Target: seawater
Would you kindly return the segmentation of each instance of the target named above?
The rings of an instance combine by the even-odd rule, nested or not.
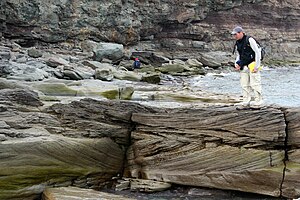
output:
[[[265,104],[270,105],[274,104],[279,106],[290,107],[300,107],[300,67],[278,67],[276,68],[265,68],[261,71],[262,83],[262,91]],[[206,90],[215,93],[234,95],[238,96],[242,94],[242,92],[239,80],[240,80],[240,76],[239,72],[228,72],[226,73],[221,73],[217,74],[213,73],[210,73],[205,76],[199,76],[192,78],[190,84],[192,88],[197,89]]]

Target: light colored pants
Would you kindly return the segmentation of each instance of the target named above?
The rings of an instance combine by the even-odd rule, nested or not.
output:
[[[261,75],[259,71],[255,73],[251,73],[247,67],[245,66],[243,70],[240,73],[240,83],[242,88],[243,94],[243,102],[248,103],[251,101],[251,91],[253,91],[254,92],[255,102],[259,102],[262,101],[262,92],[261,79]]]

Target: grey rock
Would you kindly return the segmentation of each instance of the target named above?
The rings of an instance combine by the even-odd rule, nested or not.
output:
[[[160,75],[161,74],[155,73],[151,74],[150,72],[150,74],[146,74],[142,76],[142,81],[145,82],[155,84],[159,84],[161,80]]]
[[[113,71],[114,78],[122,80],[138,81],[141,81],[142,79],[142,75],[135,72],[129,71]]]
[[[40,106],[44,104],[40,101],[36,92],[31,91],[23,89],[0,89],[1,91],[0,97],[0,101],[9,101],[18,104],[22,105],[35,106]]]
[[[206,43],[202,41],[192,41],[192,46],[195,48],[203,50],[207,47]]]
[[[188,59],[186,62],[187,65],[193,67],[202,68],[203,66],[203,64],[196,59]]]
[[[210,55],[202,55],[199,59],[200,62],[203,63],[204,66],[206,66],[216,69],[220,67],[221,67],[221,62],[218,61],[220,60],[216,60],[214,56]]]
[[[130,190],[135,191],[151,192],[155,192],[167,190],[167,189],[171,188],[172,185],[169,183],[157,181],[152,180],[134,179],[130,179]]]
[[[49,76],[48,72],[45,71],[45,70],[37,68],[38,67],[27,65],[28,64],[23,64],[12,62],[10,62],[10,74],[8,75],[7,76],[8,79],[23,80],[28,81],[35,81],[42,80]]]
[[[140,58],[139,59],[142,63],[149,64],[155,66],[160,66],[165,63],[169,63],[169,59],[161,55],[155,54],[154,52],[148,51],[133,51],[131,57],[133,61],[135,57],[136,58]]]
[[[169,73],[167,74],[177,73],[181,73],[185,71],[186,67],[184,65],[180,64],[166,64],[158,68],[159,71],[163,73]]]
[[[230,33],[235,23],[233,18],[245,18],[243,25],[246,31],[260,38],[270,49],[270,57],[276,58],[280,55],[293,55],[293,52],[298,52],[297,35],[299,35],[298,13],[299,5],[297,0],[277,0],[273,2],[253,1],[202,1],[198,0],[186,1],[182,4],[174,4],[174,2],[158,1],[156,5],[150,3],[140,4],[134,1],[128,1],[92,2],[85,0],[80,4],[73,4],[69,1],[46,2],[39,0],[33,2],[26,0],[24,4],[17,3],[13,0],[5,0],[0,7],[0,25],[1,33],[10,38],[26,38],[22,45],[32,45],[36,40],[54,43],[59,41],[74,40],[84,41],[89,39],[114,43],[120,43],[127,46],[135,45],[146,40],[152,42],[154,48],[167,47],[166,51],[187,50],[192,53],[195,48],[202,51],[209,49],[217,51],[232,51],[232,43]],[[252,23],[258,24],[256,29],[250,28]],[[143,46],[137,45],[136,49],[146,50]],[[283,10],[288,10],[288,18]],[[254,12],[246,12],[251,9]],[[137,12],[136,7],[140,8]],[[256,16],[260,16],[259,20]],[[275,18],[279,20],[271,20]],[[266,22],[269,26],[265,26]],[[208,45],[203,45],[202,42]]]
[[[133,66],[131,65],[133,65],[133,61],[131,60],[123,60],[119,63],[119,67],[123,67],[127,69],[128,70],[133,70]]]
[[[69,62],[66,60],[62,58],[58,57],[50,57],[46,62],[47,65],[51,67],[56,67],[60,65],[67,66],[69,65]]]
[[[84,66],[78,65],[75,67],[74,67],[73,71],[75,71],[79,76],[80,77],[83,79],[89,79],[93,77],[95,73],[95,69],[94,71],[92,68]]]
[[[118,98],[125,100],[130,100],[132,96],[132,95],[134,92],[134,88],[132,87],[122,87],[119,89],[120,97]]]
[[[102,69],[100,68],[105,68],[109,69],[108,68],[112,70],[114,67],[113,68],[112,64],[107,63],[103,63],[96,61],[84,61],[83,60],[82,65],[87,66],[95,70],[95,69],[99,68]]]
[[[28,54],[29,56],[34,58],[38,58],[43,56],[43,53],[41,51],[34,48],[32,48],[28,50]]]
[[[93,49],[93,54],[94,52],[93,59],[96,61],[101,61],[105,58],[106,58],[113,61],[119,61],[124,55],[123,50],[123,46],[122,44],[108,43],[98,43]]]
[[[12,69],[11,71],[11,64],[7,61],[0,60],[0,77],[2,77],[6,76],[6,75],[11,73]]]
[[[74,80],[80,80],[84,79],[75,71],[71,70],[65,70],[63,71],[64,77],[66,77],[67,79]]]
[[[112,81],[114,77],[113,74],[112,69],[110,68],[99,68],[95,70],[95,79],[97,79],[105,81]]]
[[[0,59],[3,60],[10,60],[11,56],[11,52],[10,48],[4,46],[0,46]]]

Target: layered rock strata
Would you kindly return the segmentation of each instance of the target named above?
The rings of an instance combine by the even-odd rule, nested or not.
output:
[[[285,156],[284,143],[286,137],[284,115],[282,111],[272,108],[255,111],[236,111],[231,108],[215,108],[211,107],[205,109],[185,111],[172,111],[168,113],[147,114],[143,113],[134,113],[132,119],[137,124],[136,129],[132,134],[133,142],[129,152],[129,159],[131,175],[138,178],[152,179],[186,185],[193,185],[209,187],[217,187],[221,186],[226,189],[232,189],[276,196],[281,194],[282,175],[284,170],[284,165],[283,161]]]
[[[33,46],[39,41],[54,43],[71,40],[82,41],[89,38],[98,41],[121,43],[125,45],[145,44],[147,49],[166,49],[179,50],[192,49],[204,52],[211,50],[231,51],[233,43],[230,37],[230,30],[237,24],[243,25],[247,33],[254,35],[262,41],[267,48],[269,58],[282,60],[287,59],[295,62],[299,61],[300,10],[298,0],[269,0],[265,1],[257,0],[238,1],[226,0],[203,1],[199,0],[179,1],[160,0],[152,1],[130,1],[126,0],[104,1],[60,1],[46,1],[36,0],[32,1],[24,0],[19,1],[13,0],[5,0],[0,3],[0,29],[3,36],[18,39],[23,46]],[[78,49],[78,45],[76,41],[73,45]]]
[[[73,105],[65,106],[58,108],[54,107],[51,112],[41,111],[36,107],[42,105],[35,93],[20,89],[16,90],[10,89],[2,89],[0,96],[0,185],[0,199],[20,199],[18,198],[34,199],[43,192],[47,186],[68,186],[70,185],[98,189],[105,185],[109,185],[112,177],[118,176],[122,173],[125,155],[126,146],[128,146],[128,142],[131,124],[126,121],[126,116],[130,116],[124,112],[123,117],[118,115],[113,119],[113,110],[107,112],[103,109],[99,108],[99,113],[92,114],[96,108],[86,109],[80,106]],[[94,104],[86,103],[87,107]],[[112,117],[107,117],[104,113],[106,113]],[[117,123],[119,117],[121,122]]]
[[[111,101],[98,101],[90,99],[85,99],[67,104],[56,104],[46,109],[40,110],[41,103],[35,93],[24,89],[2,89],[0,95],[0,184],[1,188],[0,195],[1,199],[35,199],[45,188],[61,186],[74,186],[97,189],[113,184],[112,177],[130,177],[176,184],[234,190],[293,198],[300,197],[299,186],[300,163],[299,144],[299,109],[287,109],[272,107],[266,107],[256,110],[237,110],[232,106],[211,106],[199,108],[179,109],[162,109],[148,107],[129,102]]]
[[[116,195],[97,191],[89,189],[82,189],[74,187],[63,187],[61,188],[49,188],[44,191],[42,199],[45,200],[94,200],[98,199],[105,200],[136,200],[132,198],[127,198],[123,196],[119,195]]]

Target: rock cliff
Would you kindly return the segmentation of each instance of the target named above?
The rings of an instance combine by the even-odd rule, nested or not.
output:
[[[242,25],[248,33],[254,35],[267,47],[268,59],[285,60],[299,62],[300,9],[298,0],[240,0],[236,1],[230,0],[211,0],[207,1],[199,0],[177,1],[161,0],[146,0],[142,1],[122,0],[99,1],[59,0],[48,1],[36,0],[32,1],[24,0],[19,1],[13,0],[6,0],[0,2],[0,28],[2,35],[8,38],[18,39],[23,46],[32,46],[39,41],[54,43],[68,41],[72,43],[74,47],[78,47],[78,41],[89,39],[119,43],[126,45],[138,45],[134,47],[139,50],[150,49],[165,49],[175,54],[183,50],[188,52],[225,51],[230,52],[233,45],[230,34],[231,29],[236,25]]]
[[[129,177],[159,181],[173,184],[198,186],[234,190],[293,198],[300,198],[300,162],[299,139],[300,129],[299,125],[300,115],[300,109],[267,107],[257,110],[237,110],[232,106],[212,106],[200,108],[180,109],[161,109],[148,107],[129,102],[111,101],[100,101],[89,99],[85,99],[67,104],[57,104],[42,110],[41,102],[35,93],[24,89],[10,89],[1,85],[0,102],[0,199],[17,199],[21,198],[34,199],[42,193],[45,188],[63,186],[73,186],[96,189],[111,185],[114,177]]]

